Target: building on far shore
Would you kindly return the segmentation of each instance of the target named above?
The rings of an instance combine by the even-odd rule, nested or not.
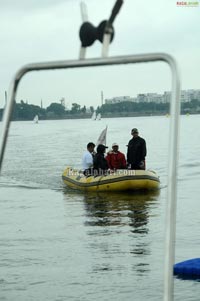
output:
[[[123,102],[128,101],[133,101],[133,99],[129,96],[117,96],[119,97],[114,97],[110,99],[105,99],[105,103],[107,104],[111,104]]]
[[[140,103],[138,102],[149,102],[162,103],[166,103],[170,102],[171,94],[171,92],[167,91],[166,90],[163,94],[153,93],[146,93],[139,94],[135,97],[126,96],[122,96],[114,97],[109,99],[105,99],[105,104],[112,104],[124,102],[127,101]],[[181,102],[189,102],[194,99],[199,100],[200,102],[200,89],[196,90],[194,89],[190,89],[188,90],[182,90],[181,93],[181,97],[180,95]]]

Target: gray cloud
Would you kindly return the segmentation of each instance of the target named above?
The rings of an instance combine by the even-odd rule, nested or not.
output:
[[[6,1],[0,1],[0,43],[1,47],[0,66],[0,108],[4,102],[4,91],[8,89],[11,80],[16,70],[26,63],[68,59],[78,59],[80,44],[78,32],[81,24],[79,1],[74,0],[18,1]],[[115,21],[115,38],[110,47],[110,55],[118,55],[151,52],[166,52],[175,56],[181,68],[183,89],[199,88],[200,71],[197,67],[200,61],[199,50],[200,46],[199,37],[200,28],[199,15],[199,8],[180,8],[176,6],[176,1],[164,1],[156,0],[152,2],[125,0],[120,12]],[[23,92],[20,88],[19,97],[27,99],[36,104],[43,97],[46,107],[53,98],[56,100],[64,96],[70,102],[76,100],[89,105],[91,100],[98,106],[99,90],[104,89],[106,96],[111,97],[121,94],[133,96],[137,93],[156,91],[160,92],[170,87],[166,82],[169,76],[166,68],[154,66],[150,68],[141,66],[132,68],[137,71],[126,70],[123,80],[118,81],[119,76],[111,75],[116,81],[102,81],[98,72],[90,74],[86,72],[87,77],[81,79],[82,73],[71,76],[70,88],[66,89],[70,79],[69,72],[57,74],[57,78],[47,75],[49,84],[45,91],[39,88],[36,78],[32,76],[32,82],[24,79]],[[104,19],[108,18],[115,1],[107,0],[96,1],[87,0],[89,20],[96,26]],[[100,57],[102,45],[96,41],[93,46],[87,50],[87,57]],[[38,88],[33,90],[34,82]],[[157,76],[157,72],[161,72],[161,76]],[[157,86],[153,80],[157,78]],[[76,88],[79,81],[79,89]]]

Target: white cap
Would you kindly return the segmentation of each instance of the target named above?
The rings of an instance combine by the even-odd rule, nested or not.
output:
[[[114,143],[113,142],[112,147],[117,146],[119,146],[118,143]]]

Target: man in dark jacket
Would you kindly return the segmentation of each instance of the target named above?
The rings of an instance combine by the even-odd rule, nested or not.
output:
[[[146,143],[144,139],[140,137],[139,138],[139,134],[138,129],[134,128],[133,128],[131,132],[131,135],[134,137],[128,142],[127,159],[128,167],[132,169],[145,169],[145,159],[147,152],[146,147]]]
[[[105,152],[105,150],[107,147],[102,144],[99,144],[97,148],[97,153],[95,154],[93,163],[94,175],[101,175],[106,174],[107,171],[109,167],[107,161],[104,156]]]

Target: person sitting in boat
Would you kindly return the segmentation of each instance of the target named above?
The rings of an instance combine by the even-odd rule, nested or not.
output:
[[[120,169],[126,169],[126,162],[125,155],[121,152],[119,150],[119,145],[117,143],[113,143],[112,146],[112,150],[107,153],[106,159],[108,163],[108,165],[111,170]]]
[[[93,172],[93,156],[95,145],[93,142],[89,142],[87,145],[87,149],[84,153],[82,158],[82,162],[83,172],[85,176],[88,176],[92,174]]]
[[[145,158],[147,153],[146,146],[146,141],[142,138],[139,135],[138,129],[137,128],[133,128],[131,132],[131,134],[133,137],[129,142],[128,144],[127,157],[128,168],[133,169],[145,170],[146,166],[145,165]]]
[[[105,145],[101,144],[99,144],[97,148],[97,153],[95,154],[93,163],[94,175],[102,175],[106,174],[109,168],[107,160],[105,158],[105,151],[107,147]]]

